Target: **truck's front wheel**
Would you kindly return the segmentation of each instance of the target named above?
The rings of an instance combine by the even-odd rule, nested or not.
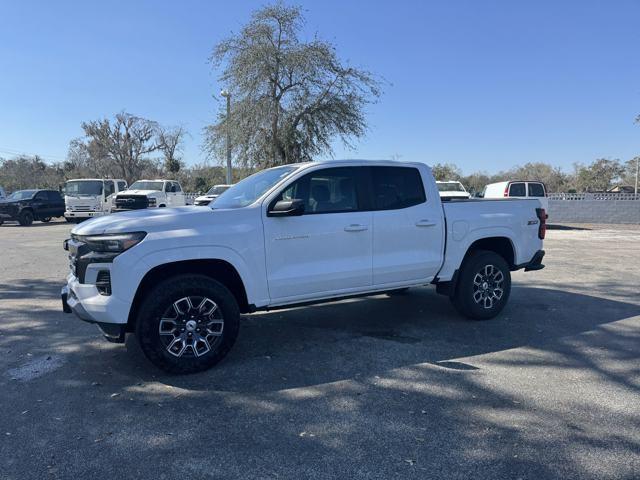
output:
[[[180,275],[164,281],[149,292],[143,301],[138,313],[135,332],[143,352],[154,365],[168,372],[175,373],[193,373],[209,369],[223,359],[232,347],[238,335],[240,314],[236,299],[224,285],[208,277],[201,275]]]
[[[461,268],[452,301],[456,309],[463,315],[473,319],[480,320],[493,318],[500,313],[506,304],[510,294],[511,284],[510,269],[503,257],[491,251],[478,250],[468,256]]]

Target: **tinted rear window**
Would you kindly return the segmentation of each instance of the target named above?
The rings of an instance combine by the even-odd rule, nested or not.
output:
[[[426,202],[426,197],[421,177],[419,172],[416,168],[402,167],[372,167],[372,172],[374,203],[375,209],[380,210],[398,209],[405,208]]]
[[[525,184],[521,182],[517,183],[512,183],[509,188],[509,196],[512,197],[526,197],[526,195]]]
[[[529,196],[534,197],[544,197],[545,193],[543,185],[540,183],[530,183],[528,184],[529,188]]]

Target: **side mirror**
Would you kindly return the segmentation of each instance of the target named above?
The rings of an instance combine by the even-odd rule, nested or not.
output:
[[[303,200],[298,199],[294,199],[290,200],[280,200],[268,211],[267,216],[274,217],[299,216],[303,214],[305,209]]]

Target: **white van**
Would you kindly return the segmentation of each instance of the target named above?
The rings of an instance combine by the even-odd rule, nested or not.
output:
[[[65,210],[64,217],[69,222],[77,222],[91,218],[110,214],[115,206],[114,201],[115,195],[127,188],[127,182],[122,179],[95,179],[73,179],[66,182],[64,190]]]
[[[536,181],[505,181],[489,184],[485,187],[481,195],[484,198],[538,198],[542,205],[548,215],[548,201],[546,188],[543,182]]]

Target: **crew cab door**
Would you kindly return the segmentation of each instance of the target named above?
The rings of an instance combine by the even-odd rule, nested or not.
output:
[[[399,284],[418,280],[427,282],[431,281],[441,267],[444,248],[444,225],[441,201],[437,190],[427,196],[424,181],[433,179],[423,179],[418,168],[407,166],[389,167],[370,167],[374,207],[373,222],[373,282],[374,286]]]
[[[52,216],[53,210],[52,202],[50,200],[47,191],[38,191],[31,202],[31,206],[37,219],[44,218]]]
[[[315,170],[285,186],[278,196],[267,205],[267,212],[280,200],[300,199],[304,205],[304,214],[297,216],[274,217],[267,214],[263,220],[264,224],[267,276],[270,295],[273,303],[292,302],[365,289],[372,284],[372,211],[363,211],[363,186],[362,169],[357,167],[339,167]]]

